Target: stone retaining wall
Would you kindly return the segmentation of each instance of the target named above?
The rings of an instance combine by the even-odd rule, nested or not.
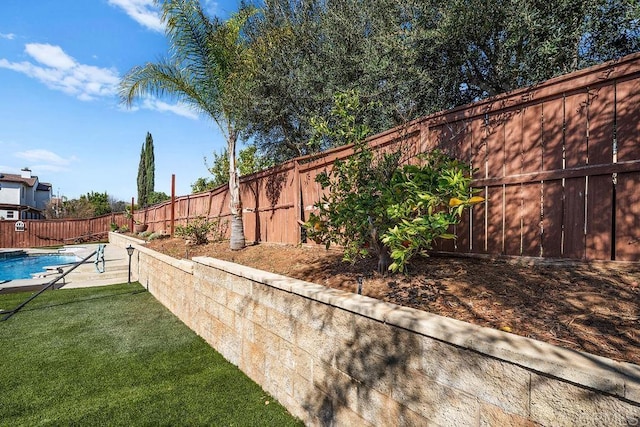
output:
[[[192,261],[172,259],[134,243],[137,250],[133,257],[133,275],[161,302],[226,358],[236,365],[308,425],[432,425],[495,426],[499,425],[590,426],[640,425],[640,366],[569,350],[515,335],[455,320],[211,258],[199,257]],[[125,246],[130,242],[126,237],[112,233],[110,243]]]

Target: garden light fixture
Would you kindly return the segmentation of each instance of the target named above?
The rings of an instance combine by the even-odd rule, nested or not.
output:
[[[133,254],[134,250],[134,249],[130,244],[126,249],[127,252],[129,257],[128,268],[128,284],[132,283],[131,282],[131,258]]]

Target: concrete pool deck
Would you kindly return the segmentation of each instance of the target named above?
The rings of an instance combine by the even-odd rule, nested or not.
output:
[[[102,286],[122,283],[126,283],[128,279],[128,255],[125,249],[111,244],[106,244],[104,254],[105,264],[104,273],[96,272],[95,255],[90,258],[71,272],[61,281],[54,286],[58,288],[72,288]],[[43,270],[43,277],[28,279],[18,279],[0,283],[0,293],[39,290],[60,274],[53,269],[47,272]],[[98,244],[67,245],[57,250],[45,249],[6,249],[0,248],[0,253],[22,250],[29,254],[43,254],[47,253],[60,254],[74,254],[82,259],[98,249]],[[63,271],[68,271],[71,267],[63,267]],[[102,262],[100,262],[100,268],[102,268]]]

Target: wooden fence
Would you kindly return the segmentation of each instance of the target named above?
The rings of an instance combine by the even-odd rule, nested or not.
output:
[[[115,223],[121,226],[129,223],[123,213],[106,215],[89,219],[57,220],[22,220],[25,226],[23,231],[16,231],[16,221],[0,221],[0,248],[21,248],[51,246],[88,242],[89,241],[104,240],[107,236],[111,223]]]
[[[502,95],[467,106],[428,116],[370,138],[370,144],[381,148],[407,144],[414,152],[425,151],[438,147],[470,164],[475,169],[473,185],[487,198],[487,203],[475,207],[455,230],[458,240],[439,243],[437,249],[450,252],[597,260],[640,260],[640,54],[634,54],[621,59],[547,81],[541,84]],[[314,157],[298,158],[277,167],[243,178],[241,186],[247,240],[296,244],[303,238],[297,219],[304,220],[322,192],[315,180],[317,174],[330,168],[333,162],[352,153],[351,147],[341,147]],[[183,223],[196,216],[229,218],[227,187],[222,187],[210,192],[181,197],[177,200],[176,220]],[[154,229],[168,229],[169,203],[137,214],[139,220],[145,217]]]
[[[437,249],[450,252],[597,260],[640,260],[640,52],[621,59],[553,79],[535,86],[515,91],[466,106],[428,116],[369,138],[371,145],[383,150],[403,144],[415,153],[439,148],[470,164],[475,169],[473,185],[488,199],[486,203],[475,207],[456,228],[457,240],[439,243]],[[353,149],[348,145],[311,157],[303,157],[243,178],[241,184],[246,240],[295,244],[304,240],[298,221],[306,219],[314,204],[321,196],[321,187],[314,181],[317,174],[330,169],[335,160],[349,156]],[[223,186],[212,191],[177,198],[174,206],[175,224],[184,224],[195,217],[220,218],[223,227],[230,215],[227,187]],[[136,213],[135,219],[149,224],[151,231],[169,230],[172,205],[168,202]]]

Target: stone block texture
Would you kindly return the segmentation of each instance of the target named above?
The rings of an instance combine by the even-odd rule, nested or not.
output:
[[[176,261],[153,252],[134,242],[138,250],[133,259],[133,275],[164,305],[226,358],[237,366],[308,425],[409,426],[436,425],[451,426],[640,426],[640,367],[576,352],[464,323],[342,292],[209,258]],[[111,243],[125,247],[131,242],[118,234]]]

